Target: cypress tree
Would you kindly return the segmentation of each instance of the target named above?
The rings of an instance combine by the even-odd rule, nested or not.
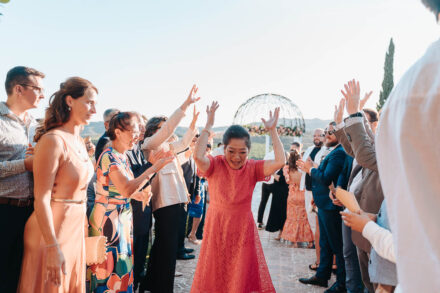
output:
[[[388,51],[386,54],[384,68],[384,78],[382,84],[382,89],[380,93],[379,101],[376,105],[377,111],[380,111],[392,90],[394,85],[393,76],[393,63],[395,46],[394,45],[393,39],[391,38],[389,45]]]

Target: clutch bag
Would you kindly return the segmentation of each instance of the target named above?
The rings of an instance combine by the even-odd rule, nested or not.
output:
[[[92,237],[87,237],[85,238],[86,260],[86,264],[90,266],[91,265],[101,264],[102,263],[107,259],[106,248],[107,237],[103,236],[90,236]]]

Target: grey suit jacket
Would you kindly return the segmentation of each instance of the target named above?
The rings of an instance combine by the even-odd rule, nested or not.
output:
[[[339,130],[335,133],[345,150],[349,155],[354,157],[360,166],[362,166],[362,180],[354,192],[356,198],[362,210],[366,212],[377,214],[384,198],[379,176],[376,158],[374,140],[374,136],[366,120],[362,118],[348,118],[353,120],[351,125],[346,124],[344,128]],[[371,246],[368,240],[363,237],[361,233],[352,230],[352,239],[354,244],[363,251],[370,252]]]

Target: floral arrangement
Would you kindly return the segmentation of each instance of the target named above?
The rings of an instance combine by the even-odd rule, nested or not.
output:
[[[300,128],[302,127],[294,126],[295,127],[277,126],[277,131],[280,136],[293,136],[298,137],[302,136],[305,131],[305,129]],[[243,127],[248,130],[249,134],[253,136],[262,135],[266,135],[267,131],[263,125],[258,126],[256,125],[244,125]]]

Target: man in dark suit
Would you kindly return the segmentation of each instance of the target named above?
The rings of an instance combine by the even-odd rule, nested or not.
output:
[[[337,280],[327,292],[346,292],[345,283],[345,268],[343,255],[342,234],[341,226],[342,222],[340,214],[341,208],[333,204],[332,200],[329,196],[331,185],[337,186],[337,181],[343,169],[347,155],[334,134],[335,123],[331,122],[325,132],[325,146],[329,148],[330,152],[319,166],[314,166],[311,160],[305,162],[299,161],[298,166],[301,170],[309,174],[312,180],[312,189],[314,202],[318,208],[318,218],[320,230],[320,263],[315,276],[308,278],[302,278],[298,280],[305,284],[311,284],[323,287],[327,287],[331,275],[333,259],[334,254],[336,257],[337,270],[336,274]]]
[[[112,117],[120,112],[119,110],[114,108],[106,109],[103,115],[105,131],[104,133],[99,139],[96,146],[95,153],[95,159],[97,163],[99,161],[98,160],[106,145],[110,142],[110,138],[108,136],[107,132],[109,125],[109,123]]]

